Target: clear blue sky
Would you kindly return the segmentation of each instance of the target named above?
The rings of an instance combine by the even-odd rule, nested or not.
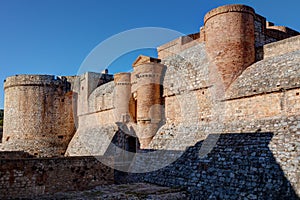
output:
[[[75,75],[86,57],[99,43],[116,34],[130,29],[144,27],[160,27],[172,29],[186,34],[198,32],[199,28],[203,25],[203,18],[206,12],[220,5],[236,3],[246,4],[255,8],[256,12],[264,16],[269,20],[279,25],[286,25],[300,31],[299,0],[272,1],[260,0],[253,1],[223,0],[153,0],[149,1],[143,0],[0,0],[0,105],[3,109],[3,81],[5,77],[17,74],[42,74],[65,75]],[[143,51],[136,51],[113,63],[112,72],[123,71],[128,71],[134,58]],[[155,56],[155,50],[144,50],[144,54]]]

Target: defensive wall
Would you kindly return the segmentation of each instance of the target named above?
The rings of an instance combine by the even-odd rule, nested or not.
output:
[[[37,198],[41,195],[51,194],[68,191],[78,191],[90,189],[99,185],[106,185],[114,183],[114,171],[112,168],[108,167],[101,163],[102,158],[88,157],[71,157],[67,158],[50,158],[28,159],[25,158],[21,159],[0,159],[0,198],[3,199],[32,198]],[[112,159],[106,157],[107,161],[105,162],[113,162]]]
[[[5,84],[5,120],[10,121],[15,116],[23,116],[16,120],[19,124],[4,125],[3,147],[7,144],[14,150],[23,150],[37,155],[56,156],[63,154],[71,156],[105,155],[112,141],[128,150],[128,143],[135,147],[134,151],[158,150],[164,152],[158,157],[145,157],[136,155],[128,169],[135,171],[144,170],[153,164],[162,164],[167,157],[179,152],[181,157],[171,165],[155,172],[127,177],[163,185],[174,186],[184,186],[197,197],[234,199],[241,196],[250,199],[262,198],[267,199],[297,199],[300,194],[300,162],[299,158],[300,138],[300,65],[300,37],[298,32],[282,26],[275,26],[248,6],[238,5],[230,5],[214,9],[205,16],[204,25],[198,33],[179,38],[158,48],[159,59],[143,56],[139,56],[133,64],[133,73],[117,73],[114,78],[106,73],[87,73],[73,79],[68,88],[72,88],[72,97],[61,105],[69,107],[72,101],[76,103],[71,110],[75,117],[71,119],[70,110],[56,109],[55,102],[44,97],[48,94],[55,94],[60,101],[69,93],[70,89],[57,90],[61,87],[50,87],[48,82],[54,82],[51,86],[68,84],[67,80],[55,80],[46,78],[39,82],[41,77],[31,77],[28,84],[26,78],[19,84],[15,84],[16,77],[8,78]],[[56,122],[63,124],[63,138],[69,138],[60,145],[51,142],[56,140],[56,129],[50,124],[40,125],[51,120],[53,115],[42,116],[43,109],[49,109],[49,113],[65,114]],[[35,99],[26,104],[23,100],[27,98],[28,91]],[[37,150],[32,150],[33,139],[35,139]],[[76,125],[76,134],[68,129]],[[26,130],[23,125],[28,123],[30,127]],[[131,137],[138,138],[132,142]],[[45,136],[41,133],[50,133]],[[25,108],[30,108],[27,113]]]

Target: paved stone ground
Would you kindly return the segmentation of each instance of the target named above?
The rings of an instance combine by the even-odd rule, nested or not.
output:
[[[143,183],[136,183],[134,184],[113,185],[103,186],[99,186],[93,189],[85,191],[76,192],[72,192],[58,193],[54,195],[40,196],[35,199],[42,199],[46,200],[51,199],[65,199],[88,200],[103,200],[101,199],[110,200],[165,200],[188,199],[188,193],[182,189],[178,188],[172,188]]]

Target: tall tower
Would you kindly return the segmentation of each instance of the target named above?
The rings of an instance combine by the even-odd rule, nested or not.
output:
[[[227,5],[216,8],[207,13],[204,19],[206,48],[211,61],[217,69],[216,69],[222,79],[223,84],[226,90],[232,82],[249,66],[255,62],[255,48],[254,19],[255,11],[250,7],[243,5]]]
[[[133,83],[132,90],[137,101],[136,103],[137,111],[137,123],[138,129],[136,133],[140,143],[140,148],[147,148],[147,147],[156,133],[161,124],[162,118],[162,80],[164,72],[165,66],[161,64],[159,59],[143,56],[139,56],[133,65],[134,71],[132,75],[134,78],[132,79]]]
[[[131,95],[131,74],[129,73],[119,73],[114,75],[115,89],[114,96],[114,100],[115,112],[114,110],[115,121],[118,122],[126,123],[130,121],[129,107]]]
[[[16,76],[8,77],[4,83],[5,97],[5,108],[3,140],[3,150],[10,151],[24,151],[36,156],[44,157],[59,156],[64,155],[68,144],[75,132],[75,128],[72,109],[72,92],[70,92],[70,84],[64,77],[60,78],[55,78],[54,76],[42,75],[18,75]]]

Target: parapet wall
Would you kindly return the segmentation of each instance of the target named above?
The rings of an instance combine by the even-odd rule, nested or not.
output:
[[[112,162],[112,159],[108,158],[101,158],[89,157],[70,157],[68,158],[34,159],[0,159],[0,198],[3,199],[30,198],[38,198],[38,196],[46,194],[53,194],[58,192],[71,191],[79,191],[88,189],[100,185],[114,184],[114,170],[106,166],[99,161],[102,159],[106,159],[106,162]]]
[[[7,77],[5,81],[4,82],[4,89],[6,89],[10,87],[25,86],[60,86],[64,83],[63,79],[56,77],[52,75],[17,75],[15,76]]]
[[[173,56],[184,50],[203,42],[204,42],[204,29],[203,27],[199,33],[197,33],[185,36],[180,37],[176,39],[157,48],[158,53],[158,57],[159,59],[163,59],[169,57],[169,56]]]

